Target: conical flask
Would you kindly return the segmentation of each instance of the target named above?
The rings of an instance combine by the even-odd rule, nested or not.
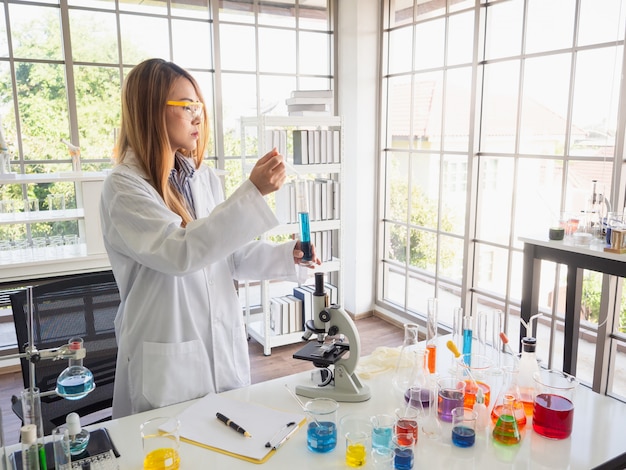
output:
[[[492,433],[493,439],[500,444],[509,445],[513,445],[518,444],[521,440],[521,435],[515,417],[514,404],[515,400],[512,395],[505,394],[502,411],[496,423]]]
[[[412,323],[408,323],[404,325],[404,340],[396,366],[392,380],[393,385],[398,394],[403,397],[405,402],[411,406],[410,399],[410,391],[411,387],[425,388],[428,383],[427,376],[427,358],[425,349],[419,347],[418,342],[419,325]],[[428,394],[426,394],[426,399],[428,398]]]
[[[505,411],[505,397],[512,397],[513,401],[512,408],[517,424],[519,430],[523,429],[526,424],[527,420],[518,384],[518,379],[519,369],[512,365],[507,365],[502,368],[504,375],[504,379],[503,386],[494,403],[491,413],[491,419],[494,425],[496,425],[500,417]]]

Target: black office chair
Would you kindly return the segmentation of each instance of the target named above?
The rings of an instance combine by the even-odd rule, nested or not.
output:
[[[82,363],[94,374],[95,389],[81,400],[67,400],[55,395],[41,397],[43,427],[46,435],[50,434],[53,428],[65,422],[66,415],[71,412],[78,413],[84,425],[110,419],[117,352],[117,346],[114,333],[114,320],[120,301],[118,289],[112,272],[79,275],[33,287],[34,342],[37,349],[55,348],[67,343],[71,337],[83,338],[86,355]],[[28,318],[26,289],[10,295],[19,352],[23,353],[28,340]],[[67,360],[43,360],[35,363],[35,385],[42,393],[56,388],[57,377],[69,365]],[[25,388],[29,388],[29,362],[21,358],[21,369]],[[22,419],[22,409],[20,399],[14,395],[12,409]],[[94,420],[88,420],[90,415],[96,416]]]

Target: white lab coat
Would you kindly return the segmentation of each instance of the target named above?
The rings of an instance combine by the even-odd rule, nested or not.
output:
[[[232,279],[297,279],[293,253],[294,243],[272,244],[252,240],[279,223],[253,183],[246,181],[224,202],[220,181],[212,169],[204,164],[190,180],[197,218],[182,229],[180,217],[168,209],[132,155],[114,169],[104,182],[100,209],[104,242],[121,295],[121,303],[115,320],[118,354],[114,389],[113,416],[119,417],[247,385],[251,382],[246,331],[240,305]]]

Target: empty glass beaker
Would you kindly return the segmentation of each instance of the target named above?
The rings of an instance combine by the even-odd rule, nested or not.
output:
[[[427,351],[418,345],[418,339],[419,325],[412,323],[408,323],[404,325],[404,339],[395,369],[392,381],[393,385],[399,396],[404,397],[405,403],[408,399],[407,394],[411,386],[418,386],[423,388],[427,383],[427,362]]]

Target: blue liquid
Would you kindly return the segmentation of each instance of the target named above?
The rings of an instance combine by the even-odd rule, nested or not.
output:
[[[71,366],[63,371],[57,380],[56,393],[69,400],[77,400],[83,398],[95,388],[93,374],[87,369],[81,366]]]
[[[312,252],[310,236],[309,212],[300,212],[298,215],[299,220],[300,234],[301,249],[304,254],[301,261],[312,261]]]
[[[325,453],[335,449],[337,442],[337,430],[335,424],[332,422],[319,421],[319,426],[314,422],[309,423],[307,431],[307,446],[309,450],[318,453]]]
[[[472,346],[472,330],[467,329],[463,329],[463,355],[467,355],[471,354]],[[469,356],[466,356],[466,361],[470,361]],[[469,365],[471,364],[466,364]]]
[[[372,448],[377,449],[386,450],[390,448],[391,444],[392,432],[392,428],[376,428],[376,427],[372,429]]]
[[[398,448],[393,450],[395,454],[394,459],[394,469],[399,470],[410,470],[413,468],[414,460],[414,454],[412,449],[404,448]]]
[[[457,426],[452,429],[452,440],[453,444],[459,447],[470,447],[474,445],[475,441],[475,431],[465,426]]]

